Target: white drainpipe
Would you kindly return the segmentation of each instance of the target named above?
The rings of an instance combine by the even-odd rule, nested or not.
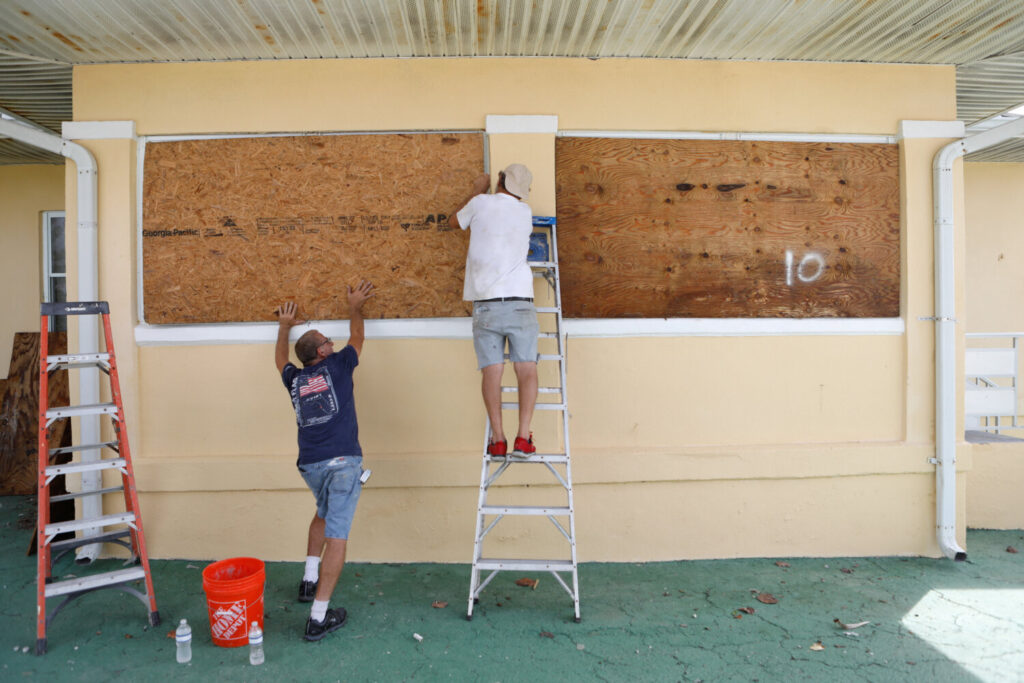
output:
[[[944,555],[954,560],[966,560],[966,551],[956,542],[956,426],[957,422],[956,403],[957,370],[955,322],[954,219],[954,194],[953,171],[954,162],[966,154],[984,149],[1024,134],[1024,117],[983,132],[956,141],[945,146],[936,154],[933,165],[935,249],[936,391],[935,399],[936,413],[936,514],[937,540]]]
[[[25,143],[63,156],[73,161],[77,168],[78,299],[84,301],[98,300],[97,199],[98,189],[96,160],[86,148],[47,131],[15,121],[0,119],[0,134]],[[99,349],[99,319],[95,316],[80,316],[79,321],[79,353],[96,353]],[[79,377],[79,404],[99,404],[99,369],[83,369]],[[79,443],[92,444],[101,443],[99,415],[80,417]],[[99,496],[87,496],[82,499],[82,517],[86,519],[102,516],[102,502]],[[82,491],[92,491],[101,489],[100,472],[82,473]],[[98,556],[101,545],[93,544],[77,549],[77,562],[90,562]],[[101,456],[98,448],[82,452],[82,461],[98,460]],[[84,536],[100,533],[98,528],[83,531]]]

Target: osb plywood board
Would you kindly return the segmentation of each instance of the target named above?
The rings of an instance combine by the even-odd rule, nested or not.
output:
[[[145,147],[142,236],[144,317],[147,323],[201,323],[274,320],[273,309],[288,299],[299,303],[301,317],[318,320],[348,318],[346,288],[366,279],[376,284],[378,293],[363,309],[366,317],[387,318],[467,316],[471,310],[461,299],[468,234],[447,227],[447,215],[467,198],[473,179],[484,169],[482,133],[428,133],[265,137],[154,142]]]
[[[0,381],[0,495],[31,495],[38,492],[38,437],[40,332],[19,332],[15,334],[7,379]],[[48,404],[52,406],[65,406],[69,404],[69,388],[68,371],[59,371],[50,375],[48,382]],[[68,420],[56,420],[49,429],[48,437],[51,447],[65,445],[64,438],[68,430]],[[49,354],[67,353],[67,340],[65,332],[50,332],[48,338]],[[67,462],[69,455],[51,457],[51,462]]]
[[[603,318],[626,317],[887,317],[899,315],[900,259],[900,221],[898,151],[896,145],[686,140],[653,140],[565,137],[556,140],[556,194],[564,315],[571,317]]]

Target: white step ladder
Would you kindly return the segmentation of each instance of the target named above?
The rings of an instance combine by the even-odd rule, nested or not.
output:
[[[37,632],[36,655],[45,654],[47,646],[46,629],[57,613],[73,599],[97,589],[114,588],[136,596],[146,606],[150,625],[160,624],[146,547],[127,434],[107,302],[42,303],[41,308],[41,327],[39,381],[39,436],[37,561]],[[63,554],[78,547],[96,543],[117,543],[128,549],[136,566],[57,581],[52,580],[53,563]],[[108,375],[112,402],[59,407],[48,406],[48,383],[51,372],[96,368]],[[106,351],[102,353],[48,355],[49,319],[54,316],[98,315],[102,318]],[[49,448],[49,427],[57,420],[101,414],[110,418],[114,439],[102,443],[74,445],[62,448]],[[50,502],[122,492],[126,511],[64,522],[50,523]],[[120,475],[120,485],[50,497],[49,484],[57,475],[113,470]],[[113,456],[52,465],[49,460],[56,455],[111,451]],[[84,536],[62,541],[54,540],[59,534],[84,531]],[[64,599],[48,613],[46,607],[46,599],[60,597]]]
[[[535,297],[540,325],[538,371],[540,383],[535,411],[554,411],[561,415],[560,425],[556,428],[562,445],[543,452],[539,451],[528,459],[487,455],[487,445],[491,439],[491,426],[489,420],[485,429],[467,620],[472,620],[474,606],[485,587],[502,571],[530,572],[549,571],[573,601],[575,623],[580,621],[580,615],[574,506],[570,457],[569,420],[566,391],[565,340],[562,321],[555,218],[535,217],[529,262],[535,277],[544,283],[536,287],[545,295]],[[556,559],[497,558],[485,555],[485,538],[506,517],[547,517],[568,544],[565,557]],[[510,505],[488,503],[488,495],[512,465],[542,467],[553,477],[549,487],[565,493],[552,505]],[[502,410],[518,410],[518,400],[502,402]],[[556,379],[544,387],[544,380],[554,374],[547,369],[553,364],[557,366]],[[502,393],[517,394],[517,387],[502,386]],[[509,487],[508,492],[521,492],[530,486]]]

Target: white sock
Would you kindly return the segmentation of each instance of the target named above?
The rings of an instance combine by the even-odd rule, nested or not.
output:
[[[317,556],[307,556],[306,559],[305,570],[303,578],[303,581],[308,581],[317,582],[319,575],[318,570],[321,559]]]
[[[311,613],[310,615],[311,619],[317,622],[323,622],[325,618],[328,607],[328,601],[324,601],[314,600],[312,604]]]

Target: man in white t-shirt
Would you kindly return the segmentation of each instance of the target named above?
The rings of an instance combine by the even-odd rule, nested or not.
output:
[[[533,274],[527,262],[533,214],[526,202],[533,176],[523,164],[512,164],[500,173],[496,191],[489,195],[490,177],[484,173],[474,180],[472,196],[449,219],[449,226],[470,230],[463,299],[473,302],[473,325],[474,345],[482,378],[482,395],[491,426],[491,435],[487,450],[491,456],[504,456],[509,450],[502,423],[501,388],[506,340],[518,381],[519,427],[511,453],[515,457],[528,458],[536,452],[530,428],[537,397],[537,350],[538,322],[533,300]]]

